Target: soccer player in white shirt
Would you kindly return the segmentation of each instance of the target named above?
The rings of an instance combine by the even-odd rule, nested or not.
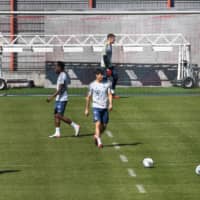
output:
[[[70,125],[74,128],[75,132],[75,136],[79,136],[80,126],[74,122],[69,118],[64,116],[65,109],[67,105],[68,100],[67,87],[67,76],[64,70],[65,68],[65,64],[62,62],[57,62],[57,64],[55,67],[55,73],[58,75],[56,92],[47,99],[47,102],[51,102],[55,97],[54,119],[55,117],[55,133],[52,135],[48,137],[53,138],[58,138],[61,136],[60,127],[61,121],[62,121]]]
[[[106,80],[104,80],[104,71],[101,69],[97,69],[96,74],[96,80],[90,84],[89,89],[88,96],[87,94],[86,100],[85,115],[88,116],[89,114],[89,108],[91,100],[92,100],[93,115],[95,126],[95,132],[94,136],[95,142],[99,148],[102,148],[103,146],[101,139],[101,135],[104,131],[109,121],[109,113],[112,109],[112,102],[111,83]]]

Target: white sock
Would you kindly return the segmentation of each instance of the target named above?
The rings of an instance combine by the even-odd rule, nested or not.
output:
[[[77,124],[73,122],[70,124],[73,128],[76,128],[77,126]]]
[[[98,136],[97,139],[98,145],[102,144],[101,140]]]
[[[54,130],[56,130],[55,134],[60,135],[60,127],[56,127],[56,129]]]

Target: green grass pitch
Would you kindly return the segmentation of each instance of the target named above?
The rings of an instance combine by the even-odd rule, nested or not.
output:
[[[66,114],[81,125],[81,138],[72,137],[74,131],[66,125],[62,125],[62,133],[64,137],[57,139],[49,139],[48,136],[54,132],[53,121],[53,104],[47,104],[44,97],[0,97],[1,108],[0,113],[0,200],[80,200],[199,200],[200,192],[200,177],[195,174],[194,169],[200,162],[200,96],[136,96],[134,97],[123,98],[114,101],[114,108],[108,129],[113,133],[113,139],[103,134],[104,150],[99,150],[94,146],[91,134],[93,133],[93,125],[91,115],[87,119],[84,115],[84,97],[71,97]],[[155,162],[155,167],[151,169],[143,169],[142,162],[144,157],[152,157]],[[137,183],[144,186],[146,193],[140,193],[137,188]],[[128,168],[134,169],[137,177],[129,177]],[[120,155],[125,155],[128,159],[127,163],[121,162]],[[116,150],[112,144],[114,142],[118,143],[121,148]]]

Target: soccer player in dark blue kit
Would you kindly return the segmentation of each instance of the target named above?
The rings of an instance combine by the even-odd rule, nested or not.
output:
[[[105,70],[105,76],[106,78],[111,76],[112,78],[112,85],[111,92],[113,96],[113,98],[119,98],[119,97],[115,95],[115,91],[118,79],[118,76],[117,71],[112,65],[112,46],[115,42],[116,36],[112,33],[111,33],[107,35],[107,40],[104,47],[102,52],[101,63],[101,68],[102,66]]]

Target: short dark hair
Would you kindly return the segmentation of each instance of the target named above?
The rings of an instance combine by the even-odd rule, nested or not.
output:
[[[114,35],[116,34],[110,33],[107,35],[107,39],[113,37],[113,38],[117,36]]]
[[[103,76],[104,72],[102,68],[97,68],[95,72],[96,75],[101,74],[102,74]]]
[[[63,71],[65,68],[65,63],[61,61],[58,61],[57,63],[57,67],[58,65]]]

